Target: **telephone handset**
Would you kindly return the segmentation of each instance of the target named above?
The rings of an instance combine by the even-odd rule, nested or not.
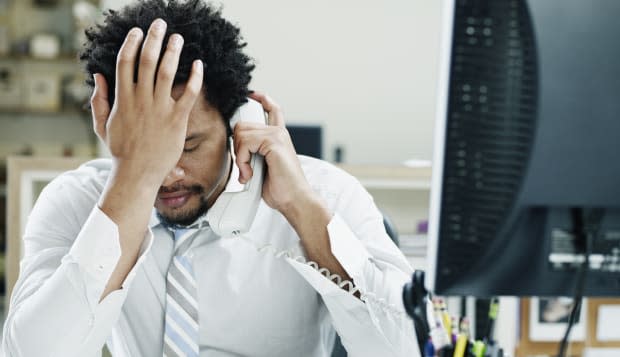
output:
[[[236,192],[222,192],[214,204],[210,208],[207,213],[207,220],[212,230],[218,235],[224,237],[236,236],[247,232],[251,226],[257,211],[262,195],[262,188],[264,176],[264,157],[259,154],[252,154],[250,164],[252,168],[253,172],[252,178],[244,185],[243,190]],[[248,102],[242,105],[235,113],[230,121],[230,125],[233,130],[239,121],[253,122],[267,124],[267,118],[262,106],[260,103],[252,99],[248,98]]]

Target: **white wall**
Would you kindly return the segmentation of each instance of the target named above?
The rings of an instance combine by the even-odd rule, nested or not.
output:
[[[335,146],[340,145],[345,149],[344,158],[347,163],[398,163],[411,158],[431,159],[440,18],[440,0],[389,0],[381,2],[362,0],[329,1],[325,0],[303,1],[265,0],[261,1],[225,0],[223,4],[223,15],[239,26],[248,44],[247,51],[256,61],[257,67],[252,85],[254,89],[267,92],[283,107],[288,123],[318,123],[324,125],[324,157],[332,161]],[[62,123],[50,121],[45,127],[51,131],[66,133]],[[123,0],[108,0],[104,2],[115,7],[131,1]],[[9,129],[3,121],[3,130]]]
[[[252,85],[254,89],[267,92],[283,106],[287,121],[297,123],[323,123],[325,128],[324,156],[331,161],[335,145],[342,145],[345,150],[345,161],[353,163],[398,163],[410,158],[431,159],[440,18],[440,0],[391,0],[385,1],[349,0],[331,1],[325,0],[303,1],[265,0],[258,2],[243,0],[225,0],[222,14],[240,27],[248,44],[247,51],[256,61],[257,67]]]

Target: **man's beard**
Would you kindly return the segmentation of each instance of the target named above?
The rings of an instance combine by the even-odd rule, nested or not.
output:
[[[204,192],[204,188],[199,185],[194,185],[187,187],[183,187],[179,185],[175,185],[170,188],[161,188],[159,192],[166,193],[182,190],[186,190],[198,196],[199,200],[199,204],[198,207],[193,209],[189,208],[180,208],[169,215],[166,215],[156,210],[156,215],[163,224],[169,226],[189,226],[208,211],[209,207],[208,200]]]

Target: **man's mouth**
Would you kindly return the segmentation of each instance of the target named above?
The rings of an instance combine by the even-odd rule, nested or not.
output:
[[[183,206],[189,199],[193,193],[190,191],[175,191],[177,192],[164,193],[160,193],[156,199],[165,206],[169,208],[177,208]]]

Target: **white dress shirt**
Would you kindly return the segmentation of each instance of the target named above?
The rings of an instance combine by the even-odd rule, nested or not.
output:
[[[401,298],[403,285],[410,279],[412,270],[404,256],[385,233],[382,217],[371,197],[354,177],[323,161],[300,156],[302,167],[311,187],[325,200],[333,217],[327,227],[332,252],[362,293],[362,301],[335,284],[306,262],[299,238],[284,216],[261,202],[250,232],[241,237],[221,239],[209,229],[194,240],[191,248],[198,289],[200,356],[330,356],[336,330],[350,356],[419,356],[412,321],[406,316]],[[164,328],[166,275],[173,253],[172,233],[160,223],[153,213],[138,260],[119,290],[112,292],[99,303],[99,298],[121,254],[117,226],[96,205],[109,173],[111,161],[99,158],[60,176],[44,189],[29,218],[24,237],[24,253],[5,326],[2,348],[7,357],[78,356],[98,356],[105,342],[114,356],[162,356]]]

